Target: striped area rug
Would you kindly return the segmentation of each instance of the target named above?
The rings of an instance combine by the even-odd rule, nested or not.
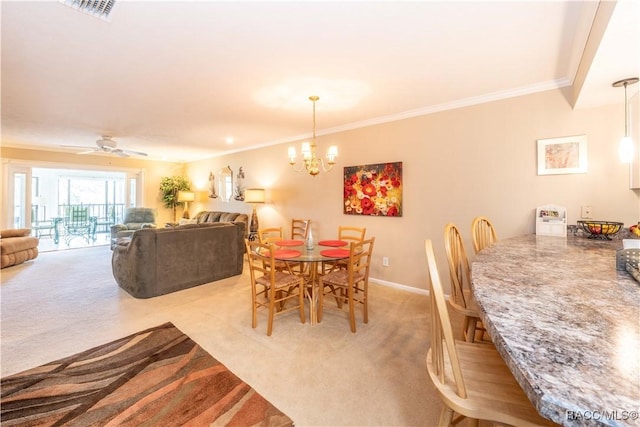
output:
[[[293,426],[293,421],[276,408],[169,322],[115,341],[51,363],[1,379],[1,426],[52,426],[63,425],[86,426],[224,426]]]

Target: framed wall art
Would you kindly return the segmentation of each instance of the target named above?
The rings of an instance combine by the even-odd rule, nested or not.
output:
[[[402,162],[394,162],[366,165],[344,167],[344,189],[343,196],[344,200],[343,209],[344,214],[376,216],[402,217]]]
[[[586,135],[574,136],[537,140],[537,149],[538,175],[566,174],[587,173],[587,142]]]

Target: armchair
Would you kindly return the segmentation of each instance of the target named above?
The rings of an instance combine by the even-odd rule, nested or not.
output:
[[[156,228],[156,209],[152,208],[128,208],[125,212],[123,223],[111,226],[111,250],[115,248],[117,237],[123,237],[130,236],[137,230],[145,228]]]

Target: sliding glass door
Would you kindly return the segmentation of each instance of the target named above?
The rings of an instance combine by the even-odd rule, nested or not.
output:
[[[12,167],[10,171],[8,180],[9,187],[7,195],[8,202],[5,205],[7,208],[5,223],[9,228],[24,228],[30,226],[31,222],[31,206],[30,202],[32,190],[30,183],[31,179],[31,170],[27,167]]]
[[[81,205],[87,208],[90,215],[97,218],[99,229],[96,231],[108,231],[110,225],[121,221],[126,208],[140,205],[143,195],[142,187],[144,176],[143,171],[92,170],[48,167],[33,167],[21,165],[7,164],[5,170],[6,183],[3,193],[3,205],[7,208],[2,211],[2,228],[28,228],[54,222],[56,218],[62,217],[69,206]]]

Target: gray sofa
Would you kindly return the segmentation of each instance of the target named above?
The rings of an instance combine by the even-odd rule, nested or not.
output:
[[[112,271],[118,285],[134,297],[141,298],[148,298],[173,292],[241,274],[243,270],[245,227],[242,223],[213,223],[191,224],[168,228],[146,228],[135,231],[130,238],[118,238],[112,254]]]

